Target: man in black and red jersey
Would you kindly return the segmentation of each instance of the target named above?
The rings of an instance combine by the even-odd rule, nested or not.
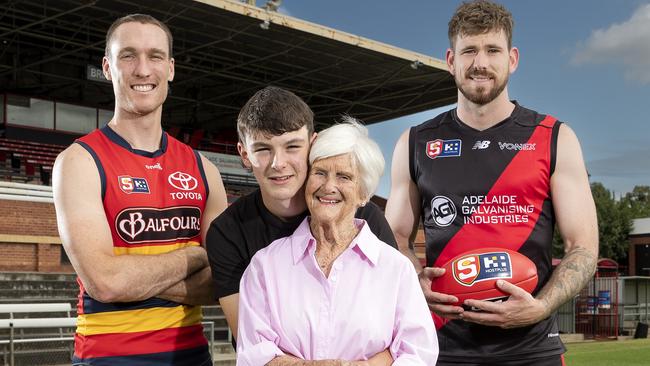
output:
[[[578,140],[572,130],[552,117],[528,109],[509,99],[507,85],[509,76],[518,66],[519,50],[511,45],[513,21],[510,12],[501,5],[485,1],[476,1],[460,5],[449,23],[450,48],[446,51],[446,61],[458,88],[458,107],[404,132],[397,142],[392,162],[392,184],[386,214],[401,251],[411,258],[435,319],[440,347],[439,365],[563,365],[564,348],[559,338],[555,310],[578,292],[594,273],[598,249],[597,224],[594,204]],[[431,291],[431,279],[444,275],[441,265],[458,254],[484,247],[494,247],[519,251],[536,264],[539,284],[532,294],[501,279],[496,285],[511,296],[501,303],[466,299],[464,307],[450,305],[458,300],[454,296]],[[422,267],[412,250],[409,238],[421,218],[424,227],[426,246],[426,268]],[[556,220],[561,231],[566,255],[554,272],[551,268],[551,244]]]
[[[162,106],[174,75],[174,60],[172,56],[172,36],[166,25],[148,15],[132,14],[116,20],[107,32],[103,71],[107,79],[112,81],[115,98],[114,116],[105,126],[79,139],[58,156],[53,171],[53,190],[59,231],[65,249],[78,275],[80,290],[73,365],[115,366],[117,365],[211,366],[212,362],[201,324],[201,308],[195,305],[215,302],[207,256],[202,244],[209,224],[226,206],[225,191],[217,168],[197,152],[165,133],[161,126]]]

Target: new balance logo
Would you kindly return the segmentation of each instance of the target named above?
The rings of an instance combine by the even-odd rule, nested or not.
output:
[[[476,141],[472,149],[474,150],[481,149],[485,149],[489,147],[491,141],[487,140],[482,141],[480,140],[478,141]]]

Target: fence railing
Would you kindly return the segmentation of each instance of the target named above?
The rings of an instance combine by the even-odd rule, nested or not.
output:
[[[48,304],[0,304],[0,314],[5,314],[8,318],[0,319],[0,330],[8,331],[8,339],[0,339],[0,344],[2,360],[2,365],[6,366],[29,365],[57,365],[70,362],[72,356],[74,343],[74,329],[77,319],[69,315],[72,310],[70,303],[52,303]],[[209,350],[212,356],[215,343],[215,321],[202,321],[205,336],[209,344]],[[67,316],[43,318],[40,314],[54,313],[66,313]],[[44,331],[30,334],[16,333],[32,329]],[[40,317],[16,318],[17,314],[36,315]],[[17,360],[16,355],[22,356],[21,361]],[[47,331],[52,329],[57,329],[56,333]]]
[[[62,329],[70,329],[76,326],[76,318],[69,315],[73,307],[68,303],[41,303],[31,304],[0,304],[0,314],[7,314],[9,319],[0,319],[0,329],[9,329],[9,339],[5,340],[0,340],[0,345],[8,345],[9,348],[3,347],[3,365],[16,366],[16,346],[32,344],[55,343],[59,344],[64,343],[64,348],[57,347],[58,350],[66,350],[71,357],[73,340],[70,331],[65,331]],[[35,329],[47,329],[50,328],[58,328],[58,337],[34,337],[24,338],[22,335],[18,340],[16,336],[16,330]],[[15,314],[47,314],[50,313],[65,313],[66,317],[34,318],[15,318]],[[21,349],[22,354],[27,353]]]

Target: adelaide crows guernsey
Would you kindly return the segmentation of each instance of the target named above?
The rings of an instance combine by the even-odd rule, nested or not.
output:
[[[534,294],[549,280],[551,273],[551,249],[555,218],[550,195],[550,180],[555,164],[557,136],[560,124],[555,118],[516,105],[510,117],[494,126],[482,131],[471,128],[458,119],[455,108],[410,130],[409,147],[411,179],[416,183],[421,199],[422,217],[425,234],[427,266],[440,266],[455,256],[473,249],[487,247],[505,248],[522,253],[536,263],[539,281]],[[434,315],[440,346],[440,361],[488,363],[512,359],[524,359],[564,353],[555,315],[532,326],[506,330],[458,320],[448,321]]]
[[[200,227],[202,215],[209,192],[200,156],[188,146],[163,133],[160,149],[152,153],[134,149],[122,138],[107,126],[76,140],[93,156],[100,175],[104,209],[111,229],[114,255],[152,255],[165,253],[189,246],[201,245]],[[175,365],[202,365],[210,360],[201,322],[201,307],[185,305],[157,298],[127,303],[102,303],[90,297],[79,279],[78,317],[73,364],[94,365]]]

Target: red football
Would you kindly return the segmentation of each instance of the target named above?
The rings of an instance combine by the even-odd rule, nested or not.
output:
[[[482,248],[461,254],[453,258],[442,266],[446,271],[444,275],[433,280],[431,287],[432,291],[453,295],[457,297],[459,301],[453,305],[462,305],[465,299],[492,300],[505,299],[509,295],[501,291],[496,285],[497,280],[502,279],[518,286],[530,293],[535,289],[538,279],[536,266],[531,260],[521,253],[501,248]]]

